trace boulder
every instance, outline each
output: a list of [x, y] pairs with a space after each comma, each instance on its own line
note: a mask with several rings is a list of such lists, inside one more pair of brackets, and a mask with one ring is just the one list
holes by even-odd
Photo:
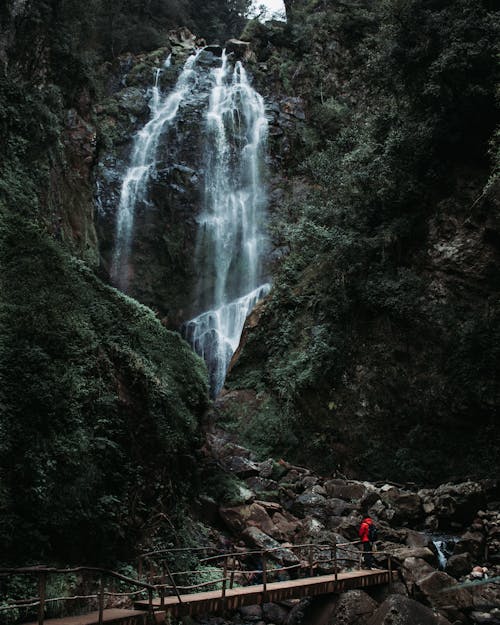
[[332, 622], [336, 625], [368, 625], [370, 619], [377, 609], [378, 605], [367, 593], [361, 590], [352, 590], [342, 593], [339, 597], [335, 610]]
[[280, 543], [256, 527], [252, 526], [246, 528], [241, 534], [244, 541], [253, 548], [256, 548], [263, 551], [271, 550], [268, 555], [271, 558], [282, 564], [290, 565], [299, 563], [299, 559], [291, 550], [281, 546]]
[[286, 625], [288, 618], [288, 611], [281, 606], [275, 603], [264, 603], [262, 607], [263, 615], [266, 622], [275, 624], [276, 625]]
[[462, 610], [470, 609], [473, 605], [472, 595], [466, 588], [458, 588], [456, 580], [445, 572], [439, 571], [435, 571], [418, 581], [418, 588], [426, 602], [432, 607], [444, 614], [451, 620], [455, 620], [460, 619]]
[[421, 559], [429, 563], [429, 564], [436, 565], [436, 555], [432, 550], [427, 547], [403, 547], [405, 548], [396, 549], [393, 553], [394, 558], [398, 561], [401, 562], [408, 558]]
[[241, 607], [238, 611], [245, 620], [249, 620], [256, 621], [261, 620], [263, 615], [262, 607], [258, 604], [254, 605]]
[[422, 501], [418, 494], [400, 490], [393, 487], [381, 492], [381, 498], [394, 512], [394, 520], [398, 522], [405, 522], [417, 520], [421, 518], [423, 514]]
[[220, 508], [219, 513], [223, 521], [231, 530], [237, 534], [241, 532], [247, 527], [257, 527], [267, 534], [271, 534], [275, 528], [271, 518], [263, 507], [256, 503], [248, 505], [240, 506], [235, 506], [231, 508]]
[[463, 553], [457, 554], [451, 556], [447, 561], [445, 569], [445, 572], [454, 577], [458, 579], [462, 576], [468, 574], [472, 569], [472, 561], [471, 557], [469, 553]]
[[404, 560], [401, 566], [400, 572], [409, 590], [410, 594], [414, 594], [419, 581], [426, 576], [435, 572], [434, 568], [424, 560], [419, 558], [409, 557]]
[[402, 595], [390, 595], [382, 604], [368, 621], [368, 625], [450, 625], [449, 621], [435, 614], [432, 610], [409, 598]]
[[486, 503], [486, 499], [484, 490], [480, 483], [473, 482], [467, 482], [459, 484], [446, 484], [438, 487], [434, 492], [435, 508], [434, 514], [439, 518], [448, 522], [455, 521], [463, 524], [472, 522], [479, 509], [485, 507]]
[[285, 517], [281, 512], [276, 512], [272, 517], [272, 519], [275, 529], [272, 535], [280, 540], [284, 540], [290, 542], [295, 542], [295, 537], [301, 527], [301, 522], [290, 515], [286, 515], [290, 518]]
[[225, 46], [227, 53], [232, 53], [236, 58], [244, 60], [248, 60], [251, 55], [251, 47], [249, 42], [242, 41], [237, 39], [231, 39], [226, 42]]
[[471, 531], [465, 533], [455, 545], [454, 550], [454, 554], [469, 553], [474, 561], [478, 562], [483, 561], [484, 557], [485, 543], [485, 535], [481, 532], [469, 532]]
[[247, 458], [239, 456], [231, 456], [225, 460], [224, 465], [226, 469], [240, 477], [244, 479], [249, 477], [258, 475], [259, 471], [259, 468], [257, 464], [251, 460]]
[[291, 512], [301, 517], [302, 516], [311, 515], [320, 519], [323, 520], [327, 517], [326, 511], [327, 505], [327, 500], [324, 496], [307, 491], [297, 497], [292, 504]]
[[257, 493], [266, 493], [268, 497], [271, 492], [278, 494], [278, 483], [270, 479], [264, 478], [260, 476], [253, 476], [245, 480], [250, 489], [251, 489]]
[[407, 546], [412, 547], [427, 547], [431, 548], [432, 540], [424, 533], [409, 529], [407, 531], [405, 542]]
[[346, 500], [347, 501], [359, 501], [367, 494], [367, 488], [362, 482], [349, 482], [337, 479], [326, 481], [324, 487], [327, 493], [328, 497]]

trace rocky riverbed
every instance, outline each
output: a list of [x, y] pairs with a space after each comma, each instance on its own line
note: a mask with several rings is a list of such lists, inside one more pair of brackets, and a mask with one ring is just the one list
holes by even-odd
[[[229, 505], [221, 505], [208, 497], [201, 501], [199, 514], [203, 520], [218, 528], [215, 535], [220, 544], [255, 549], [281, 548], [275, 552], [276, 565], [289, 565], [298, 560], [290, 545], [349, 543], [357, 540], [360, 521], [365, 514], [372, 516], [378, 526], [377, 565], [385, 569], [389, 552], [399, 577], [390, 592], [387, 588], [349, 591], [340, 595], [244, 608], [232, 615], [206, 618], [194, 622], [213, 625], [253, 623], [257, 625], [428, 625], [500, 623], [500, 591], [497, 583], [500, 572], [500, 488], [497, 480], [443, 484], [436, 488], [419, 488], [413, 484], [377, 483], [348, 479], [343, 476], [323, 477], [306, 468], [271, 459], [259, 463], [250, 451], [237, 444], [227, 432], [215, 429], [208, 433], [204, 452], [206, 460], [217, 465], [237, 480], [237, 492]], [[354, 544], [349, 555], [339, 557], [339, 564], [343, 570], [359, 568], [360, 558], [351, 552], [359, 548]], [[315, 569], [317, 574], [328, 571], [319, 565]]]

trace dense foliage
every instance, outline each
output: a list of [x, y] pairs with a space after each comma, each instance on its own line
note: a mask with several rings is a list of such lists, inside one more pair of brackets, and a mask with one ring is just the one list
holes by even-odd
[[329, 471], [340, 465], [362, 475], [427, 480], [468, 473], [489, 474], [498, 464], [495, 420], [499, 404], [500, 323], [498, 198], [490, 171], [489, 142], [494, 134], [497, 24], [489, 2], [400, 0], [334, 6], [320, 1], [298, 2], [288, 28], [289, 50], [278, 49], [266, 60], [270, 65], [287, 55], [290, 61], [279, 69], [284, 90], [305, 97], [310, 109], [310, 124], [303, 132], [290, 173], [303, 178], [310, 188], [305, 201], [290, 200], [274, 218], [276, 242], [291, 250], [279, 270], [259, 329], [248, 337], [247, 346], [230, 382], [233, 387], [253, 387], [266, 399], [248, 427], [250, 438], [266, 452], [283, 453], [283, 445], [300, 460]]
[[[2, 5], [0, 97], [0, 435], [0, 547], [2, 563], [71, 562], [107, 563], [129, 556], [157, 527], [160, 517], [166, 540], [178, 521], [186, 491], [196, 489], [196, 468], [191, 455], [199, 440], [199, 421], [208, 401], [205, 366], [179, 337], [165, 329], [151, 311], [104, 285], [83, 262], [70, 254], [70, 245], [64, 244], [58, 216], [70, 214], [73, 229], [84, 239], [84, 229], [94, 227], [79, 213], [81, 198], [91, 197], [89, 170], [74, 171], [63, 132], [67, 126], [67, 107], [75, 107], [85, 117], [96, 63], [102, 54], [95, 18], [88, 4], [65, 1], [17, 4]], [[73, 194], [65, 193], [71, 180]]]
[[2, 416], [0, 422], [0, 494], [2, 559], [26, 557], [47, 558], [56, 555], [68, 561], [84, 558], [95, 563], [130, 551], [149, 525], [153, 508], [169, 513], [173, 501], [196, 478], [188, 457], [197, 441], [198, 421], [206, 401], [205, 368], [178, 336], [165, 330], [151, 312], [99, 282], [82, 262], [67, 257], [57, 244], [33, 226], [16, 217], [4, 216], [1, 224], [0, 261], [2, 269], [2, 291], [0, 303]]

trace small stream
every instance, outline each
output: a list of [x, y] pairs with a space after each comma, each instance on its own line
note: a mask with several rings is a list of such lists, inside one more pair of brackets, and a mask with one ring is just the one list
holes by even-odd
[[440, 570], [445, 570], [447, 562], [450, 556], [453, 555], [454, 546], [458, 541], [460, 537], [455, 535], [439, 534], [430, 534], [430, 537], [438, 553], [439, 567]]

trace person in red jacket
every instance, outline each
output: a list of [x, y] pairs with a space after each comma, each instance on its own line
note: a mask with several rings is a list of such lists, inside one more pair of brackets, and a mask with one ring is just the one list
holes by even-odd
[[364, 553], [364, 561], [366, 568], [370, 569], [374, 567], [375, 562], [372, 554], [373, 548], [372, 536], [374, 532], [375, 527], [373, 521], [370, 517], [365, 517], [362, 522], [359, 529], [359, 535], [362, 545]]

